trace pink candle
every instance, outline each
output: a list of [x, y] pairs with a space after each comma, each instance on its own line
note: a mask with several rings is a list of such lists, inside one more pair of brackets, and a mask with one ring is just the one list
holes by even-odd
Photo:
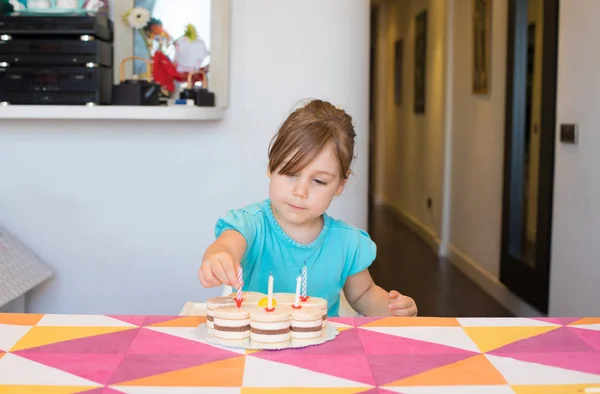
[[237, 288], [236, 303], [239, 308], [241, 306], [242, 298], [242, 284], [243, 280], [242, 275], [242, 268], [241, 265], [238, 269], [238, 283]]

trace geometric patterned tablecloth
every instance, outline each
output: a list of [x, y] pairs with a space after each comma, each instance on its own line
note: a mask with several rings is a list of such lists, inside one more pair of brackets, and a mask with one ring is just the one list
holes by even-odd
[[292, 393], [419, 393], [503, 394], [508, 393], [584, 393], [585, 388], [600, 387], [600, 318], [555, 319], [503, 318], [338, 318], [329, 320], [340, 332], [336, 339], [319, 346], [279, 351], [247, 351], [214, 346], [197, 339], [195, 330], [205, 317], [0, 314], [0, 393], [173, 393], [257, 394]]

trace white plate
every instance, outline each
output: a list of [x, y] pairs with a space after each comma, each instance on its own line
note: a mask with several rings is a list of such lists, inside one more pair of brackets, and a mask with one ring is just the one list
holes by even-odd
[[210, 343], [225, 347], [242, 348], [252, 350], [279, 350], [289, 348], [299, 348], [318, 345], [334, 339], [339, 333], [336, 327], [329, 324], [327, 324], [321, 336], [317, 338], [307, 339], [292, 339], [289, 341], [271, 344], [252, 341], [248, 338], [241, 340], [230, 340], [218, 338], [213, 335], [213, 330], [208, 328], [206, 324], [203, 323], [198, 326], [197, 333], [200, 339]]

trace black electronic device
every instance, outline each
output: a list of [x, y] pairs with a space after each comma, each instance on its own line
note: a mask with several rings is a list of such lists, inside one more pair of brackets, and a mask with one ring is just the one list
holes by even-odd
[[113, 69], [105, 67], [76, 67], [44, 66], [10, 67], [0, 67], [0, 102], [5, 102], [9, 104], [94, 104], [101, 105], [110, 104], [112, 99]]

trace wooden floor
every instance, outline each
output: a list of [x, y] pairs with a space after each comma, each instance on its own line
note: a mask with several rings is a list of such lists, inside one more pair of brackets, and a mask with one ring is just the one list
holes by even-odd
[[465, 276], [451, 263], [438, 258], [430, 246], [400, 221], [390, 208], [374, 205], [370, 210], [370, 234], [378, 247], [378, 256], [370, 269], [371, 274], [377, 284], [388, 290], [395, 289], [414, 298], [419, 309], [419, 316], [470, 317], [505, 317], [513, 315]]

